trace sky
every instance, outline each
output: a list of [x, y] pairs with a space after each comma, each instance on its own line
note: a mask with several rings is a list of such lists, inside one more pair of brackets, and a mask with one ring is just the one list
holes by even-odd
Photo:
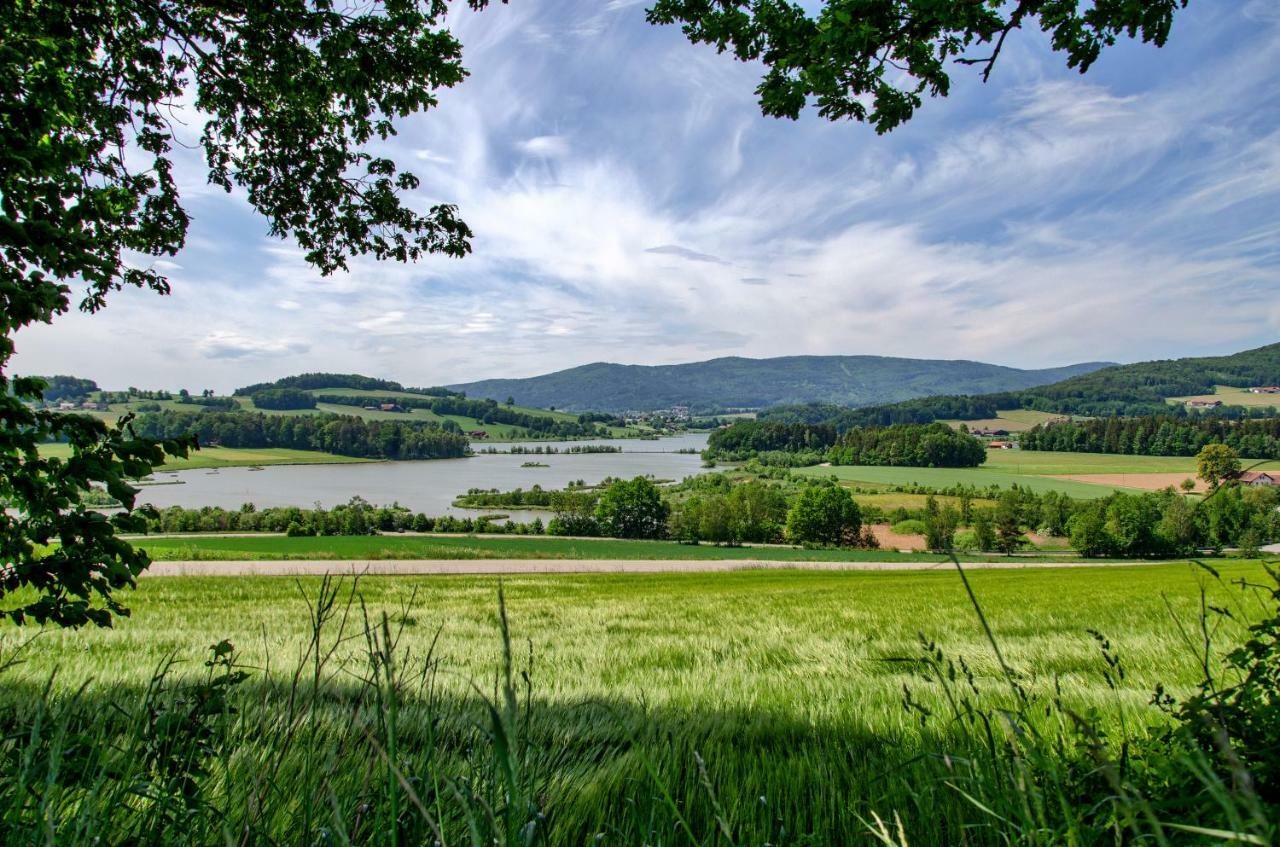
[[302, 371], [360, 372], [418, 386], [528, 376], [597, 361], [661, 365], [728, 356], [859, 354], [978, 360], [1025, 367], [1230, 353], [1280, 340], [1280, 5], [1271, 0], [1190, 3], [1163, 49], [1122, 40], [1085, 75], [1070, 70], [1040, 32], [1015, 32], [986, 85], [973, 68], [953, 67], [951, 97], [927, 101], [912, 121], [885, 137], [854, 122], [829, 123], [809, 108], [797, 122], [762, 117], [754, 93], [762, 69], [687, 41], [678, 28], [647, 25], [642, 2], [523, 0], [474, 13], [459, 8], [447, 23], [462, 42], [470, 79], [442, 95], [439, 107], [401, 122], [390, 153], [423, 181], [410, 201], [419, 208], [450, 201], [476, 233], [471, 257], [432, 257], [410, 265], [356, 260], [348, 273], [324, 277], [304, 263], [295, 244], [272, 238], [240, 194], [209, 187], [197, 151], [179, 151], [177, 173], [193, 221], [186, 248], [172, 261], [152, 262], [171, 277], [172, 295], [123, 290], [93, 317], [75, 313], [18, 333], [15, 372], [88, 376], [102, 385], [225, 390]]

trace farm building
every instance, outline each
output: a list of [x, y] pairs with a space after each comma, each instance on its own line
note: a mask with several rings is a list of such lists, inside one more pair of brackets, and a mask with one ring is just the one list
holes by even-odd
[[393, 403], [383, 403], [379, 405], [379, 410], [385, 412], [403, 412], [404, 410], [399, 404]]
[[1238, 478], [1241, 484], [1253, 486], [1273, 486], [1280, 485], [1280, 475], [1276, 475], [1266, 472], [1245, 471], [1241, 473]]
[[1008, 441], [992, 441], [987, 444], [988, 449], [1015, 449], [1016, 445], [1014, 442]]
[[1280, 394], [1280, 386], [1258, 386], [1248, 388], [1249, 393], [1260, 394]]
[[971, 434], [980, 437], [1001, 437], [1008, 436], [1009, 434], [1008, 430], [1003, 429], [985, 428], [981, 428], [971, 431]]
[[472, 431], [468, 431], [467, 435], [473, 438], [480, 439], [488, 438], [488, 433], [484, 431], [480, 430], [474, 430]]
[[1216, 408], [1222, 406], [1222, 401], [1216, 400], [1190, 400], [1185, 403], [1188, 408]]

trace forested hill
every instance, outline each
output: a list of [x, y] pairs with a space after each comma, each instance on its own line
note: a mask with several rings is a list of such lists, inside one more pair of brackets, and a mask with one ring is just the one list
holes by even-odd
[[[1212, 393], [1217, 385], [1240, 387], [1280, 384], [1280, 343], [1225, 356], [1161, 360], [1114, 366], [1078, 375], [1057, 382], [1020, 390], [984, 394], [936, 396], [856, 409], [844, 409], [814, 405], [781, 407], [768, 410], [762, 417], [786, 423], [828, 423], [842, 431], [854, 426], [900, 423], [925, 423], [939, 419], [977, 420], [995, 417], [997, 410], [1030, 409], [1055, 413], [1095, 416], [1188, 414], [1184, 406], [1167, 404], [1167, 398]], [[1215, 410], [1214, 414], [1243, 416], [1246, 410], [1238, 407]], [[1252, 409], [1249, 414], [1263, 414], [1263, 409]]]
[[651, 410], [687, 405], [694, 413], [763, 408], [778, 404], [818, 402], [852, 406], [890, 403], [911, 398], [942, 394], [1011, 391], [1048, 383], [1106, 367], [1106, 363], [1090, 363], [1045, 370], [1025, 370], [964, 360], [926, 360], [868, 356], [796, 356], [766, 359], [728, 358], [669, 366], [649, 366], [596, 363], [527, 379], [497, 379], [448, 386], [472, 396], [501, 400], [511, 396], [521, 405], [599, 411]]
[[1217, 385], [1243, 387], [1280, 384], [1280, 342], [1226, 356], [1158, 360], [1110, 367], [1023, 392], [1026, 396], [1051, 402], [1083, 397], [1095, 402], [1163, 403], [1164, 398], [1211, 393]]

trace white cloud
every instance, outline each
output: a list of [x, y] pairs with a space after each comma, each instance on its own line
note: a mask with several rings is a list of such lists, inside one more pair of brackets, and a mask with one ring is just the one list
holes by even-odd
[[234, 359], [246, 357], [278, 356], [288, 354], [299, 354], [307, 352], [311, 347], [308, 343], [299, 339], [279, 338], [267, 339], [250, 337], [235, 331], [223, 330], [216, 330], [207, 334], [197, 345], [199, 352], [207, 358], [216, 359]]
[[541, 135], [519, 142], [515, 145], [517, 149], [529, 156], [552, 159], [565, 157], [569, 155], [570, 150], [567, 138], [557, 135]]

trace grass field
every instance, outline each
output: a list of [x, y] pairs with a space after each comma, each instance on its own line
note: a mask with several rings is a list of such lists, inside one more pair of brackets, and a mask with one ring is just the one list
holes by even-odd
[[947, 420], [941, 421], [957, 429], [962, 422], [971, 430], [982, 428], [989, 429], [1003, 429], [1013, 432], [1026, 431], [1039, 424], [1063, 417], [1062, 415], [1031, 410], [1018, 409], [1016, 410], [1000, 410], [995, 418], [965, 421], [953, 420]]
[[[902, 485], [915, 483], [939, 487], [957, 484], [1009, 486], [1014, 483], [1038, 492], [1053, 490], [1084, 499], [1107, 496], [1116, 486], [1049, 477], [1090, 474], [1131, 475], [1180, 473], [1194, 478], [1196, 471], [1195, 457], [1164, 457], [1016, 450], [988, 450], [986, 462], [977, 468], [912, 468], [853, 466], [812, 467], [797, 469], [797, 473], [810, 476], [834, 476], [843, 481]], [[1246, 466], [1269, 470], [1280, 470], [1280, 462], [1273, 461], [1260, 463], [1244, 460]], [[1143, 488], [1139, 479], [1123, 490]]]
[[[167, 829], [129, 789], [133, 783], [163, 796], [145, 766], [131, 781], [129, 767], [157, 746], [152, 734], [186, 727], [163, 693], [173, 690], [179, 710], [192, 708], [170, 681], [148, 696], [152, 671], [175, 658], [174, 678], [203, 679], [209, 646], [228, 639], [249, 675], [197, 739], [208, 775], [195, 778], [175, 843], [224, 843], [227, 831], [249, 843], [495, 843], [468, 832], [490, 819], [507, 832], [500, 843], [532, 843], [519, 833], [542, 832], [545, 844], [868, 845], [873, 813], [902, 820], [903, 845], [1008, 843], [1008, 807], [988, 813], [1000, 794], [983, 794], [981, 743], [969, 743], [939, 684], [921, 680], [919, 632], [966, 662], [984, 704], [1008, 699], [991, 649], [955, 572], [899, 574], [787, 571], [705, 575], [516, 577], [502, 580], [518, 676], [507, 702], [495, 675], [502, 662], [496, 578], [367, 578], [353, 607], [344, 586], [329, 609], [329, 625], [314, 642], [307, 599], [320, 593], [319, 578], [180, 578], [146, 581], [126, 598], [134, 613], [109, 630], [49, 631], [29, 645], [4, 673], [0, 704], [5, 715], [39, 715], [47, 681], [64, 701], [42, 719], [41, 743], [54, 746], [66, 731], [75, 743], [74, 782], [52, 774], [22, 783], [39, 813], [31, 818], [32, 840], [77, 844], [108, 833], [121, 843]], [[1196, 657], [1178, 627], [1194, 619], [1204, 584], [1211, 603], [1227, 603], [1228, 589], [1187, 564], [1116, 569], [974, 572], [969, 577], [1004, 656], [1033, 696], [1048, 697], [1058, 685], [1073, 710], [1098, 710], [1106, 726], [1142, 742], [1163, 722], [1147, 700], [1158, 682], [1180, 695], [1198, 678]], [[1107, 635], [1126, 666], [1113, 691], [1090, 627]], [[83, 722], [59, 731], [61, 716], [88, 716], [112, 754], [99, 765]], [[1033, 843], [1054, 844], [1058, 809], [1050, 802]], [[904, 686], [938, 717], [923, 724], [902, 707]], [[1223, 579], [1260, 576], [1255, 564], [1223, 564]], [[11, 656], [25, 633], [0, 629], [0, 655]], [[361, 620], [380, 621], [389, 627], [366, 638]], [[1033, 781], [1053, 777], [1031, 761]]]
[[[205, 447], [193, 452], [185, 459], [173, 459], [158, 469], [164, 471], [170, 471], [226, 467], [289, 464], [323, 464], [365, 462], [370, 460], [333, 454], [320, 451], [306, 451], [281, 448], [241, 448]], [[53, 457], [66, 458], [72, 453], [68, 444], [41, 444], [40, 455]]]
[[[855, 494], [854, 498], [860, 505], [869, 506], [875, 506], [886, 511], [902, 508], [909, 510], [925, 509], [929, 495], [890, 492], [888, 493], [862, 494]], [[945, 496], [939, 496], [935, 498], [939, 505], [950, 505], [959, 508], [962, 498]], [[978, 498], [971, 501], [971, 505], [975, 507], [991, 507], [995, 505], [994, 501]]]
[[822, 477], [834, 477], [839, 481], [854, 484], [867, 483], [893, 485], [907, 485], [916, 484], [938, 488], [959, 484], [981, 487], [995, 485], [1005, 488], [1015, 484], [1037, 492], [1059, 491], [1076, 498], [1087, 499], [1107, 496], [1113, 490], [1109, 487], [1072, 481], [986, 468], [934, 468], [855, 466], [817, 466], [795, 469], [795, 473], [803, 476]]
[[1280, 408], [1280, 395], [1270, 394], [1252, 394], [1245, 389], [1230, 386], [1218, 385], [1212, 394], [1167, 398], [1168, 402], [1175, 405], [1181, 405], [1191, 400], [1218, 400], [1227, 405], [1253, 407], [1275, 407]]
[[[548, 537], [479, 537], [382, 535], [374, 536], [288, 537], [172, 537], [158, 536], [139, 539], [134, 544], [147, 550], [156, 560], [401, 559], [587, 559], [656, 560], [764, 560], [802, 563], [806, 561], [910, 561], [943, 562], [946, 558], [930, 554], [906, 554], [884, 550], [812, 549], [781, 547], [717, 547], [713, 545], [691, 545], [660, 541], [634, 541], [610, 539], [571, 539]], [[1007, 561], [1006, 556], [966, 554], [968, 560]]]

